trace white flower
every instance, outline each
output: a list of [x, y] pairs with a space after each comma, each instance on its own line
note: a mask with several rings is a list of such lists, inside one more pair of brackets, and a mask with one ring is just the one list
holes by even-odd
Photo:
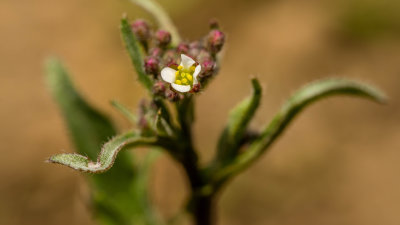
[[198, 84], [197, 76], [198, 76], [201, 70], [201, 65], [194, 66], [195, 62], [192, 58], [188, 57], [187, 55], [181, 54], [181, 62], [177, 70], [167, 67], [163, 68], [161, 72], [161, 76], [163, 80], [171, 84], [174, 89], [179, 92], [187, 92], [192, 89], [193, 85]]

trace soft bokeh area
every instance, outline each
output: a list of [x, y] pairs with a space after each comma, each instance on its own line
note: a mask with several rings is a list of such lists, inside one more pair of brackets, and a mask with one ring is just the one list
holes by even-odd
[[[265, 88], [262, 104], [252, 125], [256, 129], [268, 122], [287, 97], [302, 85], [316, 79], [333, 76], [348, 77], [375, 84], [388, 94], [389, 104], [382, 106], [363, 99], [336, 97], [322, 101], [306, 109], [262, 159], [232, 182], [221, 197], [218, 219], [221, 225], [263, 224], [278, 225], [306, 224], [311, 225], [377, 225], [400, 225], [400, 13], [399, 0], [302, 0], [159, 0], [172, 16], [185, 39], [195, 39], [207, 33], [209, 18], [218, 18], [227, 37], [220, 74], [197, 100], [196, 144], [200, 148], [203, 163], [212, 158], [218, 133], [222, 130], [230, 108], [250, 93], [250, 76], [258, 76]], [[151, 20], [150, 16], [127, 0], [110, 1], [66, 0], [62, 1], [40, 0], [1, 0], [0, 5], [0, 138], [1, 147], [0, 168], [0, 224], [9, 225], [71, 225], [94, 224], [86, 204], [87, 188], [81, 174], [64, 167], [43, 163], [47, 157], [55, 153], [73, 151], [62, 117], [46, 88], [43, 73], [43, 60], [50, 55], [57, 55], [64, 61], [78, 86], [87, 99], [114, 119], [121, 130], [129, 128], [128, 122], [110, 106], [109, 100], [116, 99], [134, 109], [146, 92], [135, 80], [135, 75], [122, 44], [118, 28], [121, 15], [126, 12], [132, 19], [142, 17]], [[152, 198], [164, 217], [168, 217], [174, 214], [185, 198], [186, 184], [182, 172], [165, 154], [156, 163], [151, 180]]]

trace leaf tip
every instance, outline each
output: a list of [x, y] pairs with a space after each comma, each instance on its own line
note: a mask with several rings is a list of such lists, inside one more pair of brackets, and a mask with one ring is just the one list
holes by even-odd
[[255, 93], [261, 93], [262, 89], [261, 85], [257, 77], [255, 77], [255, 76], [251, 78], [252, 85]]

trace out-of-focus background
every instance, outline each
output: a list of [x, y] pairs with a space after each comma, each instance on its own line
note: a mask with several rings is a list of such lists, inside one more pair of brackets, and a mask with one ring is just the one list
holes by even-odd
[[[178, 26], [183, 36], [190, 41], [208, 33], [208, 19], [217, 17], [228, 37], [221, 72], [207, 90], [198, 97], [196, 135], [203, 162], [212, 157], [215, 141], [225, 122], [229, 109], [250, 92], [249, 76], [257, 75], [265, 87], [262, 105], [253, 123], [255, 129], [268, 122], [286, 98], [301, 85], [319, 78], [337, 76], [353, 78], [378, 85], [390, 98], [388, 105], [382, 106], [363, 100], [346, 97], [336, 97], [322, 101], [305, 110], [289, 128], [285, 134], [262, 159], [235, 180], [222, 196], [219, 208], [219, 220], [221, 225], [262, 224], [287, 224], [400, 225], [400, 88], [400, 4], [398, 0], [302, 0], [160, 0]], [[122, 130], [128, 127], [127, 122], [109, 106], [109, 99], [116, 99], [134, 109], [145, 92], [135, 80], [135, 75], [120, 40], [118, 27], [121, 16], [125, 11], [132, 18], [144, 17], [151, 20], [150, 16], [127, 0], [109, 1], [68, 0], [62, 1], [40, 0], [1, 0], [0, 5], [0, 200], [0, 224], [9, 225], [37, 224], [44, 225], [71, 225], [94, 224], [84, 201], [86, 190], [82, 175], [67, 168], [43, 163], [50, 154], [73, 150], [58, 109], [47, 91], [43, 76], [43, 60], [54, 53], [64, 60], [79, 88], [94, 105], [110, 115]], [[164, 217], [173, 215], [184, 199], [186, 186], [181, 170], [165, 155], [156, 163], [151, 181], [152, 198]]]

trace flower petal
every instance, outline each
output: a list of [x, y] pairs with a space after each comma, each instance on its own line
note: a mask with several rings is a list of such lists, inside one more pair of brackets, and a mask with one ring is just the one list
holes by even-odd
[[201, 70], [201, 66], [199, 63], [198, 67], [197, 65], [193, 74], [193, 84], [197, 84], [198, 83], [197, 76], [200, 74]]
[[191, 90], [191, 86], [189, 85], [180, 85], [173, 83], [171, 83], [172, 86], [176, 91], [181, 92], [187, 92]]
[[166, 67], [162, 69], [161, 74], [162, 79], [167, 82], [171, 83], [175, 82], [176, 77], [175, 72], [176, 74], [176, 70], [173, 69], [168, 67]]
[[184, 69], [188, 69], [196, 62], [193, 59], [188, 56], [184, 54], [181, 54], [181, 65], [182, 65]]

